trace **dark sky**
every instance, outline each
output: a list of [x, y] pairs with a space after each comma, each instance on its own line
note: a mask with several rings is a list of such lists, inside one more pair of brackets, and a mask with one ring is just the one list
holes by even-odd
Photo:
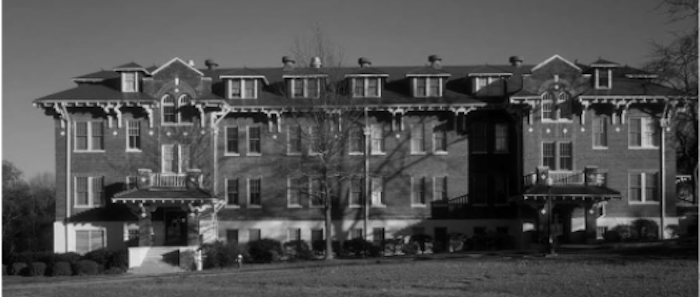
[[281, 66], [280, 57], [289, 54], [294, 40], [306, 35], [317, 23], [344, 52], [346, 62], [353, 66], [358, 57], [370, 57], [374, 66], [405, 65], [424, 65], [429, 54], [440, 54], [444, 65], [505, 64], [509, 56], [520, 55], [529, 64], [536, 64], [555, 54], [584, 63], [590, 63], [599, 57], [633, 66], [643, 66], [652, 41], [667, 42], [673, 38], [672, 32], [697, 26], [694, 21], [670, 24], [662, 11], [655, 9], [659, 0], [610, 0], [412, 1], [363, 1], [182, 1], [178, 0], [128, 1], [68, 0], [57, 1], [5, 0], [3, 4], [3, 159], [10, 160], [30, 177], [37, 173], [55, 171], [53, 121], [31, 105], [32, 99], [73, 87], [72, 77], [134, 61], [145, 66], [164, 63], [175, 57], [194, 61], [201, 67], [205, 58], [213, 58], [223, 67], [260, 67]]

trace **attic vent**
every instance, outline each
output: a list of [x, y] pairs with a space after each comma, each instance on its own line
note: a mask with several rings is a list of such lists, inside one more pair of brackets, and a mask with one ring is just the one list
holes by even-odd
[[294, 69], [295, 65], [295, 60], [288, 56], [283, 56], [282, 59], [283, 65], [284, 63], [283, 70], [290, 70]]
[[521, 57], [517, 56], [511, 56], [509, 59], [510, 64], [514, 67], [519, 67], [522, 65], [523, 61], [523, 60]]
[[362, 57], [358, 59], [358, 63], [361, 68], [371, 67], [371, 62], [368, 58]]
[[436, 69], [441, 69], [441, 63], [442, 59], [440, 56], [436, 55], [431, 55], [428, 57], [428, 61], [431, 63], [431, 67], [435, 68]]

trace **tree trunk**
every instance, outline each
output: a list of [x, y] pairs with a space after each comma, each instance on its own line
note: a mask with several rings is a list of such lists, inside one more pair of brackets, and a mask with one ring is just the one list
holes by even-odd
[[332, 238], [331, 234], [332, 226], [331, 205], [330, 196], [326, 196], [326, 203], [324, 211], [325, 211], [325, 231], [326, 229], [325, 236], [325, 260], [333, 260], [334, 256], [332, 248]]

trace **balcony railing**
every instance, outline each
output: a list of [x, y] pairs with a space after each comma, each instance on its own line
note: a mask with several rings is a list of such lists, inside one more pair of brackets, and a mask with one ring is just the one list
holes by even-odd
[[150, 186], [155, 187], [173, 188], [186, 187], [187, 175], [185, 174], [162, 173], [152, 173], [150, 180], [151, 181]]
[[[549, 171], [549, 177], [552, 179], [553, 185], [557, 186], [566, 185], [583, 185], [585, 182], [585, 175], [584, 171]], [[533, 186], [537, 181], [537, 177], [536, 173], [531, 173], [523, 176], [523, 185], [526, 187]], [[596, 172], [596, 179], [594, 184], [599, 185], [606, 185], [607, 173], [605, 172]]]

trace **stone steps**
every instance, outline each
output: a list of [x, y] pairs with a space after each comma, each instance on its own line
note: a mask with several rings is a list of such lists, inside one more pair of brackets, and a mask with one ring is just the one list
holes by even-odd
[[152, 247], [147, 253], [141, 266], [128, 271], [133, 274], [159, 274], [185, 272], [186, 271], [178, 266], [179, 258], [179, 251], [180, 247]]

